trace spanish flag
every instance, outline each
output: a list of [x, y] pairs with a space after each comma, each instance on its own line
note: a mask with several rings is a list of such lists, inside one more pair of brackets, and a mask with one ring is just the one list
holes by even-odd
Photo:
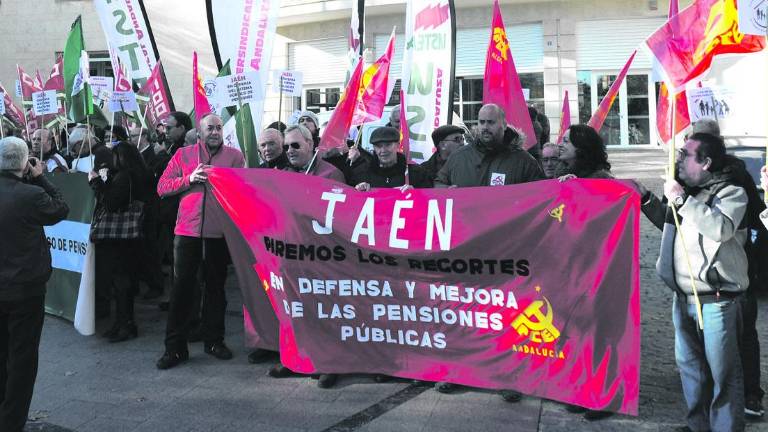
[[358, 125], [380, 119], [384, 108], [391, 95], [394, 85], [394, 80], [389, 80], [389, 72], [394, 50], [395, 30], [393, 29], [386, 51], [377, 61], [365, 70], [362, 77], [355, 114], [352, 121], [352, 125]]
[[645, 41], [645, 45], [649, 52], [656, 60], [662, 77], [669, 87], [671, 93], [675, 94], [683, 90], [686, 83], [699, 77], [708, 71], [715, 56], [728, 53], [738, 54], [761, 51], [765, 45], [765, 38], [761, 36], [745, 35], [739, 31], [736, 0], [698, 0], [671, 18]]

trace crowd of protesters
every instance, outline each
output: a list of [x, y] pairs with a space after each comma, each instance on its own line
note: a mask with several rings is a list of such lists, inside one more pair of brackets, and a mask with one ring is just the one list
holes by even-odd
[[[168, 312], [164, 354], [155, 364], [160, 370], [175, 367], [189, 359], [189, 342], [204, 341], [204, 352], [224, 361], [234, 357], [224, 341], [225, 285], [230, 257], [221, 229], [210, 215], [212, 197], [205, 197], [204, 186], [210, 166], [243, 168], [246, 162], [239, 150], [223, 145], [223, 121], [217, 114], [207, 114], [195, 128], [188, 114], [175, 111], [153, 130], [115, 125], [107, 129], [71, 124], [67, 131], [33, 130], [26, 149], [40, 164], [32, 170], [22, 167], [32, 184], [40, 184], [54, 202], [60, 197], [41, 179], [41, 173], [84, 172], [96, 198], [94, 215], [126, 211], [140, 201], [143, 214], [141, 235], [130, 239], [107, 239], [96, 241], [96, 318], [110, 321], [102, 335], [113, 344], [138, 337], [141, 331], [132, 311], [142, 282], [146, 285], [144, 300], [167, 298], [159, 307]], [[745, 263], [747, 196], [754, 190], [737, 179], [745, 168], [727, 154], [718, 129], [695, 130], [679, 153], [677, 176], [667, 181], [661, 201], [639, 184], [645, 215], [664, 232], [658, 272], [672, 290], [677, 359], [688, 409], [688, 430], [742, 430], [744, 414], [762, 416], [758, 345], [755, 330], [756, 306]], [[563, 134], [561, 143], [550, 143], [549, 119], [531, 107], [530, 111], [537, 143], [526, 151], [524, 133], [506, 124], [504, 110], [492, 103], [479, 109], [477, 125], [470, 130], [459, 125], [440, 125], [431, 135], [435, 152], [423, 164], [412, 164], [400, 150], [399, 107], [394, 108], [388, 124], [372, 131], [369, 152], [351, 140], [346, 148], [325, 152], [317, 151], [322, 129], [314, 112], [302, 111], [294, 124], [273, 123], [258, 134], [260, 167], [317, 176], [342, 182], [365, 194], [376, 188], [486, 187], [516, 184], [556, 178], [563, 182], [573, 178], [612, 179], [606, 148], [599, 133], [587, 125], [571, 125]], [[685, 241], [703, 272], [688, 275], [667, 206], [662, 201], [674, 202], [684, 219]], [[718, 334], [697, 332], [691, 305], [690, 279], [696, 280], [708, 322], [717, 323]], [[257, 348], [247, 356], [251, 364], [277, 360], [275, 353]], [[275, 378], [297, 375], [278, 362], [268, 373]], [[323, 388], [333, 387], [339, 377], [333, 374], [319, 374], [318, 385]], [[593, 421], [611, 414], [567, 407]], [[523, 395], [510, 389], [500, 392], [505, 401], [518, 402]], [[452, 393], [458, 385], [441, 381], [434, 386], [441, 393]], [[6, 299], [6, 292], [0, 289], [0, 318], [6, 320]], [[16, 283], [3, 266], [0, 283]], [[44, 224], [61, 218], [50, 214], [39, 219]], [[164, 263], [172, 270], [166, 276], [162, 271]], [[9, 135], [23, 135], [21, 131], [6, 130]], [[377, 383], [390, 377], [375, 375]], [[52, 206], [49, 213], [64, 212]]]

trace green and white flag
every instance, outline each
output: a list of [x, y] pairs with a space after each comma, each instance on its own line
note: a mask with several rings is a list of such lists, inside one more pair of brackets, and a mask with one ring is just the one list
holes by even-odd
[[87, 80], [89, 67], [87, 54], [84, 46], [81, 17], [79, 15], [72, 26], [65, 45], [63, 59], [63, 71], [66, 101], [69, 109], [68, 118], [75, 122], [85, 122], [88, 116], [94, 114], [94, 109], [91, 90]]

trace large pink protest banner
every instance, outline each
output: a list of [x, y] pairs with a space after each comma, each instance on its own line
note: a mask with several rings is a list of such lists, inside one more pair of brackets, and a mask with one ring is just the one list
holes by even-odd
[[639, 199], [637, 193], [621, 182], [609, 180], [546, 181], [499, 188], [380, 190], [364, 193], [328, 180], [277, 171], [215, 168], [209, 174], [211, 190], [220, 205], [216, 218], [222, 221], [244, 295], [248, 315], [262, 347], [280, 349], [283, 364], [302, 373], [377, 373], [493, 389], [508, 389], [591, 408], [636, 415], [638, 411], [640, 342], [639, 268], [638, 249]]

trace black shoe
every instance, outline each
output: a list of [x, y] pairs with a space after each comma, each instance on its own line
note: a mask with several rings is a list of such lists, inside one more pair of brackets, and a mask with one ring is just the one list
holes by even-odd
[[392, 380], [392, 377], [387, 375], [379, 374], [375, 374], [373, 378], [373, 380], [377, 383], [383, 383], [388, 382]]
[[116, 333], [109, 337], [109, 342], [114, 343], [121, 342], [136, 338], [138, 335], [137, 326], [133, 323], [127, 323], [119, 327]]
[[587, 409], [583, 407], [576, 405], [566, 404], [566, 410], [571, 413], [582, 414], [588, 411], [587, 410]]
[[435, 390], [441, 393], [445, 394], [449, 394], [456, 390], [457, 386], [457, 385], [447, 382], [437, 382], [435, 385]]
[[604, 411], [587, 410], [584, 414], [583, 416], [586, 420], [593, 421], [603, 419], [612, 416], [613, 414], [612, 412]]
[[172, 351], [166, 351], [160, 359], [156, 363], [156, 368], [163, 370], [168, 369], [174, 367], [183, 362], [188, 360], [189, 355], [187, 351], [176, 352]]
[[268, 375], [274, 378], [283, 378], [300, 375], [286, 367], [280, 363], [274, 366], [269, 370]]
[[747, 398], [745, 401], [744, 411], [746, 416], [753, 417], [761, 417], [764, 415], [764, 411], [761, 400], [758, 398]]
[[338, 376], [337, 374], [321, 374], [318, 380], [318, 387], [325, 389], [330, 388], [334, 386], [337, 380]]
[[252, 364], [256, 364], [265, 362], [272, 358], [276, 353], [273, 351], [262, 349], [257, 348], [248, 354], [248, 362]]
[[512, 390], [502, 390], [500, 393], [502, 397], [503, 400], [510, 403], [515, 403], [519, 402], [522, 398], [522, 393]]
[[227, 360], [232, 359], [233, 355], [230, 349], [222, 342], [218, 342], [211, 344], [205, 343], [204, 352], [213, 356], [221, 360]]

